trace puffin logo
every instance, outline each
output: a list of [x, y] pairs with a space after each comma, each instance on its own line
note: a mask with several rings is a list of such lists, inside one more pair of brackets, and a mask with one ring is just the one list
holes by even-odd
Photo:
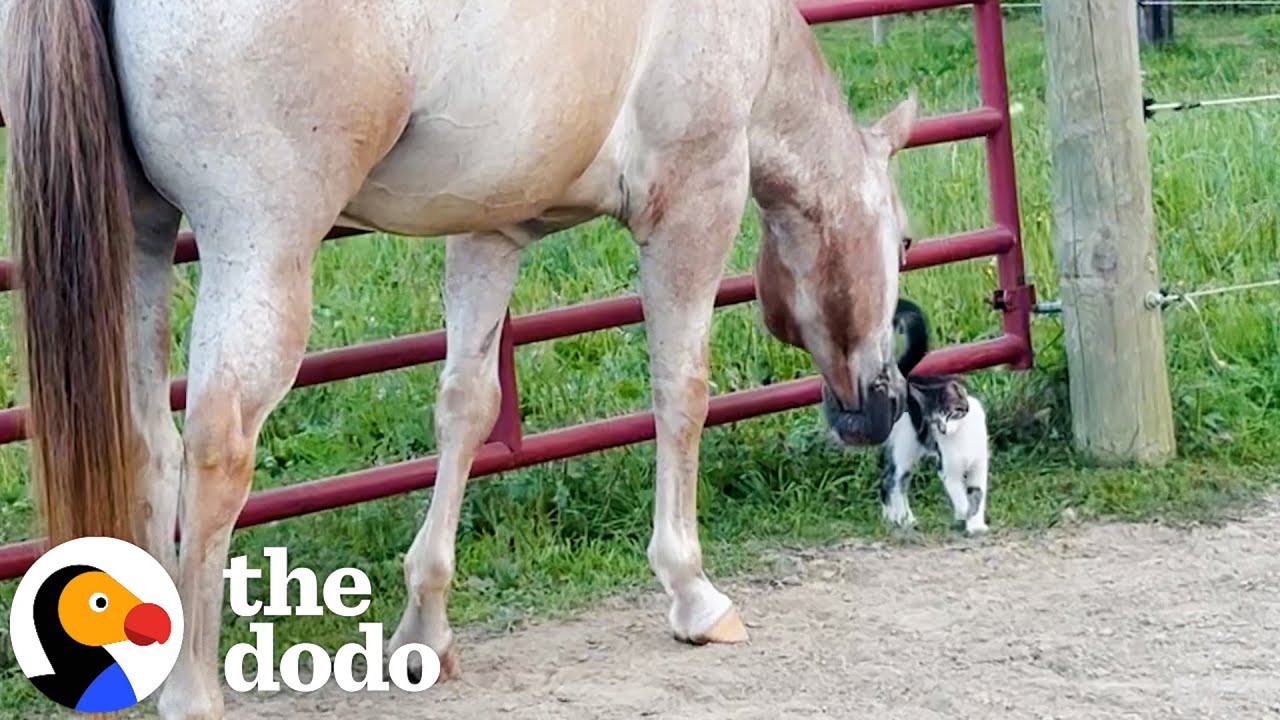
[[21, 579], [14, 596], [10, 618], [10, 633], [14, 654], [23, 673], [45, 696], [61, 705], [80, 712], [111, 712], [131, 707], [155, 692], [173, 668], [182, 642], [183, 618], [179, 595], [168, 573], [149, 553], [125, 541], [107, 537], [82, 537], [60, 544], [41, 556]]

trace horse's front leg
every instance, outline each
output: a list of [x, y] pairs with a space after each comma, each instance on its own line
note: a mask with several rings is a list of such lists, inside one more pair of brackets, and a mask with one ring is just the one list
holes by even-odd
[[647, 552], [653, 571], [672, 600], [669, 621], [677, 639], [693, 643], [745, 641], [748, 636], [730, 599], [713, 585], [703, 570], [697, 518], [697, 491], [700, 438], [708, 410], [708, 371], [709, 337], [715, 298], [727, 255], [738, 232], [747, 191], [748, 169], [745, 137], [714, 148], [682, 149], [668, 158], [667, 178], [678, 178], [667, 185], [653, 185], [645, 211], [628, 222], [641, 246], [640, 274], [646, 326], [656, 430], [656, 490], [653, 533]]
[[[519, 266], [520, 246], [499, 233], [450, 237], [446, 240], [445, 275], [445, 297], [447, 352], [435, 408], [435, 431], [439, 456], [438, 473], [427, 516], [408, 552], [404, 564], [408, 596], [404, 613], [388, 648], [391, 652], [408, 643], [427, 643], [440, 658], [440, 682], [458, 675], [457, 651], [447, 617], [447, 593], [455, 573], [455, 540], [464, 490], [475, 455], [494, 426], [501, 405], [498, 366], [499, 335]], [[419, 655], [411, 653], [410, 677], [420, 678]]]

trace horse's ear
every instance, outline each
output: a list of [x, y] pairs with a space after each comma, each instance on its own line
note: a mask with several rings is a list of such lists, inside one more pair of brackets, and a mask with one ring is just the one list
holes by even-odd
[[891, 155], [902, 149], [906, 146], [915, 123], [918, 112], [918, 103], [916, 90], [913, 86], [908, 92], [907, 98], [901, 102], [892, 110], [877, 121], [873, 127], [874, 130], [884, 136], [889, 143]]

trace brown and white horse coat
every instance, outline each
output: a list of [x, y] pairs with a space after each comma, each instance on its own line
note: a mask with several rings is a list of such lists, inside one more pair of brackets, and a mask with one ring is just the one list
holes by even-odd
[[[224, 568], [232, 526], [250, 491], [258, 431], [296, 377], [311, 323], [312, 261], [323, 236], [335, 225], [446, 239], [445, 297], [448, 350], [435, 407], [439, 473], [427, 517], [405, 559], [408, 604], [389, 647], [424, 641], [439, 653], [445, 677], [457, 672], [457, 650], [446, 612], [460, 505], [473, 457], [495, 422], [499, 404], [496, 336], [514, 284], [521, 250], [548, 233], [606, 214], [625, 222], [638, 244], [657, 433], [656, 504], [648, 559], [671, 600], [669, 622], [676, 637], [696, 643], [747, 638], [733, 604], [703, 572], [696, 513], [699, 439], [707, 410], [708, 337], [717, 286], [749, 196], [759, 204], [764, 229], [756, 274], [761, 306], [770, 333], [810, 352], [826, 384], [826, 410], [836, 434], [853, 446], [882, 442], [902, 410], [904, 386], [894, 364], [891, 329], [905, 221], [890, 174], [890, 158], [907, 143], [917, 107], [911, 97], [871, 127], [856, 126], [836, 80], [792, 0], [218, 0], [0, 0], [0, 104], [8, 121], [10, 225], [22, 276], [34, 473], [50, 542], [102, 533], [137, 541], [165, 563], [179, 584], [187, 618], [182, 655], [158, 702], [164, 718], [220, 718], [224, 712], [216, 668]], [[179, 220], [185, 214], [199, 241], [202, 274], [191, 331], [186, 422], [179, 435], [168, 402], [171, 261]], [[182, 543], [175, 553], [172, 530], [180, 520]]]

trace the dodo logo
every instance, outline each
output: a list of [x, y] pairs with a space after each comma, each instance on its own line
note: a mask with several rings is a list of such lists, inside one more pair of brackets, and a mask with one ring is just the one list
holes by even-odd
[[172, 670], [181, 646], [183, 619], [178, 592], [167, 572], [149, 553], [125, 541], [104, 537], [84, 537], [60, 544], [39, 558], [23, 577], [14, 595], [10, 620], [10, 633], [14, 654], [24, 674], [48, 698], [68, 708], [83, 712], [111, 712], [133, 706], [156, 691]]

